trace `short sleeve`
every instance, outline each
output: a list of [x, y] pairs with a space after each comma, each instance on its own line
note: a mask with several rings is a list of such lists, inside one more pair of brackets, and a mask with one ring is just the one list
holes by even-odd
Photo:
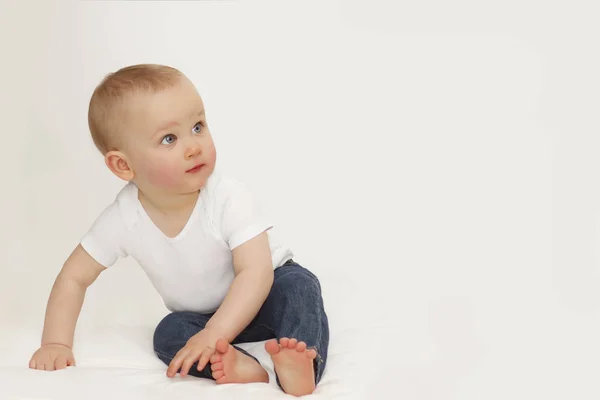
[[105, 209], [95, 221], [89, 231], [83, 237], [80, 243], [87, 253], [100, 264], [107, 268], [115, 264], [118, 259], [126, 256], [124, 251], [122, 242], [126, 231], [126, 227], [123, 219], [120, 214], [119, 205], [115, 202]]
[[251, 191], [244, 185], [236, 181], [230, 181], [226, 186], [226, 190], [222, 212], [221, 228], [223, 237], [231, 250], [273, 227], [271, 223], [265, 215], [262, 208]]

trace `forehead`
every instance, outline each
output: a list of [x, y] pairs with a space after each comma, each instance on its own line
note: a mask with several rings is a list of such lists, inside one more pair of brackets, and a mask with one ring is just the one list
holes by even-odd
[[186, 79], [182, 79], [181, 81], [172, 87], [157, 92], [147, 93], [140, 93], [133, 95], [130, 100], [130, 106], [132, 123], [136, 126], [137, 130], [145, 131], [149, 133], [165, 122], [180, 121], [186, 118], [193, 112], [197, 112], [204, 109], [202, 99], [193, 84]]

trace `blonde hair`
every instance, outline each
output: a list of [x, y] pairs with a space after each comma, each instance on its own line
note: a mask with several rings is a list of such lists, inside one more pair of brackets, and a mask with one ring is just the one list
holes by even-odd
[[156, 64], [139, 64], [122, 68], [115, 72], [108, 74], [95, 89], [91, 97], [88, 112], [88, 124], [94, 144], [103, 155], [112, 150], [117, 150], [119, 131], [122, 127], [126, 112], [124, 101], [128, 96], [138, 93], [155, 93], [173, 86], [185, 75], [178, 70], [168, 66]]

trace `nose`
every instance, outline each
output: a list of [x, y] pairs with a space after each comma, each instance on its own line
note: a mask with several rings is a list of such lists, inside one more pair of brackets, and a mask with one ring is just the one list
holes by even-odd
[[185, 152], [185, 158], [188, 159], [193, 158], [202, 154], [202, 152], [200, 144], [195, 141], [191, 140], [187, 145]]

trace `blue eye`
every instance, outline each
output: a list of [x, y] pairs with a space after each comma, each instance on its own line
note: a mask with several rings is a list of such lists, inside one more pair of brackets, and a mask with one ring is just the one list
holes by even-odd
[[174, 135], [170, 134], [168, 134], [162, 139], [161, 144], [171, 144], [175, 142], [176, 141], [176, 137]]
[[199, 122], [193, 127], [192, 131], [195, 133], [200, 133], [202, 128], [202, 124], [203, 123]]

